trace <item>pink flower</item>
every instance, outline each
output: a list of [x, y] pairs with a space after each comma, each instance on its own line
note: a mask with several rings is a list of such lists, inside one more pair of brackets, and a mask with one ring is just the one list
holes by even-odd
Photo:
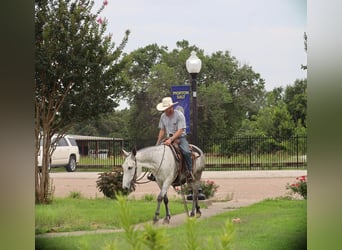
[[103, 22], [102, 18], [101, 17], [97, 19], [97, 22], [100, 24], [104, 23]]
[[108, 3], [108, 1], [106, 0], [104, 0], [103, 3], [103, 4], [105, 7]]
[[302, 181], [306, 181], [306, 176], [301, 176], [300, 179]]

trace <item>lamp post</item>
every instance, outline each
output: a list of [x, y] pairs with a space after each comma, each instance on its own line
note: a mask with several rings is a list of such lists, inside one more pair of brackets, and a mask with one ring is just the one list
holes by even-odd
[[192, 51], [190, 56], [186, 61], [186, 67], [189, 74], [190, 72], [191, 78], [192, 99], [192, 115], [193, 119], [192, 138], [192, 143], [197, 146], [197, 81], [196, 83], [197, 76], [201, 69], [201, 60], [196, 56], [196, 52]]

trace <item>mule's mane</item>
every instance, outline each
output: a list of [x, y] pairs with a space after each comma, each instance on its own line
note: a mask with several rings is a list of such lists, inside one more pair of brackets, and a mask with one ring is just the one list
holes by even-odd
[[151, 146], [143, 148], [138, 150], [136, 154], [136, 159], [146, 167], [148, 168], [155, 167], [159, 166], [161, 163], [161, 157], [163, 157], [163, 151], [165, 154], [165, 145], [159, 145], [155, 146]]
[[155, 146], [148, 146], [140, 149], [136, 152], [143, 153], [146, 151], [150, 150], [151, 149], [155, 149], [163, 145], [157, 145]]

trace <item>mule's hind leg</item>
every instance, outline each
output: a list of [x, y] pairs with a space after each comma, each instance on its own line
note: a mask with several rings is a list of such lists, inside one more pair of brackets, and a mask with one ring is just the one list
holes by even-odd
[[155, 214], [153, 218], [153, 223], [155, 224], [157, 221], [158, 223], [159, 217], [160, 206], [163, 199], [161, 193], [158, 195], [157, 201], [158, 203], [157, 202], [157, 207], [155, 211]]
[[[200, 206], [198, 204], [198, 186], [197, 184], [193, 184], [192, 191], [193, 189], [193, 194], [192, 209], [190, 215], [192, 217], [196, 215], [198, 217], [202, 216], [201, 215]], [[195, 212], [196, 209], [196, 214]]]
[[164, 197], [164, 203], [166, 211], [166, 215], [164, 219], [164, 222], [162, 223], [166, 223], [169, 224], [170, 220], [171, 217], [170, 212], [168, 205], [169, 200], [168, 199], [167, 194], [165, 194]]

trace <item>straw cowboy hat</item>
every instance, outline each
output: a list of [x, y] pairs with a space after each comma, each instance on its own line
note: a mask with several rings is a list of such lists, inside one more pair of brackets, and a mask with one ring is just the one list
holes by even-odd
[[174, 106], [174, 105], [178, 104], [178, 102], [174, 102], [174, 104], [171, 97], [166, 97], [164, 98], [163, 98], [161, 103], [159, 103], [156, 107], [158, 111], [164, 111], [170, 107]]

